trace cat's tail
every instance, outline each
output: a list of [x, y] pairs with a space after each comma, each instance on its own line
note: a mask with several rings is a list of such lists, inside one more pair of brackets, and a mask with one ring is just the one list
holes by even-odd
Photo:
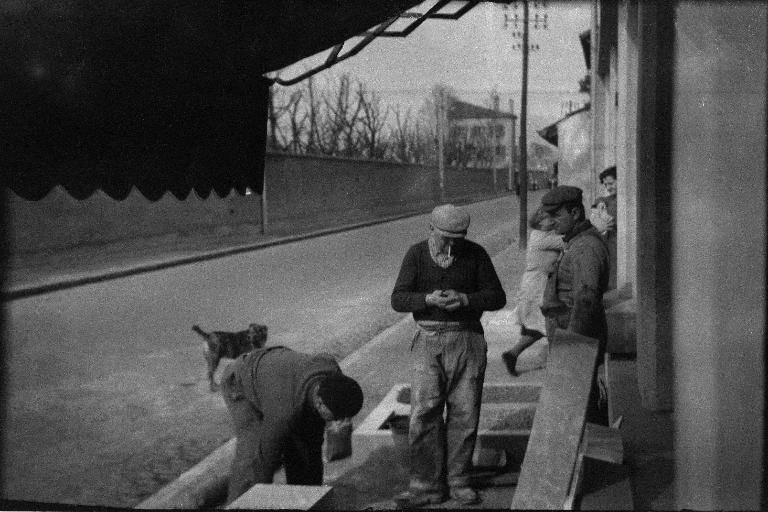
[[192, 330], [196, 332], [205, 338], [207, 338], [208, 335], [209, 334], [204, 331], [197, 325], [193, 325], [192, 328]]

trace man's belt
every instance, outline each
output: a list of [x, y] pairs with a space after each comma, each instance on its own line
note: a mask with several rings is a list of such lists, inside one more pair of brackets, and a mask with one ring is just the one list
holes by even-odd
[[433, 332], [437, 333], [441, 332], [470, 331], [482, 333], [483, 331], [481, 323], [478, 321], [471, 321], [467, 322], [463, 321], [444, 321], [420, 320], [416, 322], [418, 327], [428, 332]]

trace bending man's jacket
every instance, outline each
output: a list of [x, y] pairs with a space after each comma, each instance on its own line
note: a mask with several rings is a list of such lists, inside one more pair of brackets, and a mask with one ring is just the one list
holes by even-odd
[[228, 381], [226, 389], [240, 394], [252, 404], [261, 418], [261, 452], [264, 474], [269, 476], [281, 466], [283, 454], [282, 450], [287, 440], [311, 446], [322, 445], [325, 421], [311, 409], [306, 399], [309, 392], [318, 379], [326, 375], [341, 374], [341, 370], [333, 357], [328, 354], [307, 355], [282, 347], [269, 347], [253, 351], [241, 357], [229, 367], [230, 371], [222, 377]]

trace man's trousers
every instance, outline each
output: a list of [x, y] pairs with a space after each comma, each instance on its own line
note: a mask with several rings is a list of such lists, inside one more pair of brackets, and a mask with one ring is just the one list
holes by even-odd
[[416, 492], [444, 492], [447, 487], [456, 488], [469, 486], [473, 452], [477, 434], [486, 361], [487, 345], [479, 323], [474, 330], [429, 329], [418, 328], [411, 347], [412, 364], [411, 411], [409, 430], [410, 462], [410, 489]]

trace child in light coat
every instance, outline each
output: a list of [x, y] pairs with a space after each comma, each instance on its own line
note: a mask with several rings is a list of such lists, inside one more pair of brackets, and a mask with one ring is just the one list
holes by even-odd
[[516, 299], [517, 304], [513, 313], [516, 317], [521, 327], [521, 335], [519, 341], [509, 350], [503, 353], [502, 357], [511, 375], [517, 376], [516, 367], [517, 359], [523, 351], [545, 335], [546, 330], [544, 317], [541, 311], [542, 299], [548, 276], [559, 256], [564, 246], [563, 238], [554, 231], [554, 222], [550, 215], [540, 208], [529, 218], [529, 225], [531, 229], [527, 246], [526, 261], [526, 268], [521, 281], [519, 292]]

